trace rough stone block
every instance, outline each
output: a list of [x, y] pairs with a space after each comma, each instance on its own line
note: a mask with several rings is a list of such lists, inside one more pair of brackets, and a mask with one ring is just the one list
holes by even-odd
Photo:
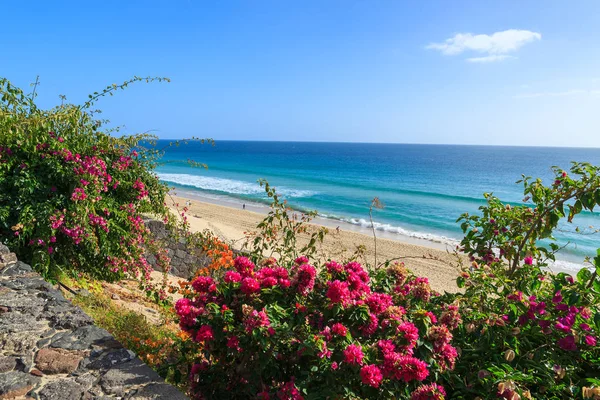
[[12, 371], [0, 374], [0, 400], [13, 399], [25, 395], [31, 390], [40, 382], [40, 378], [20, 371]]
[[121, 397], [125, 392], [127, 387], [148, 383], [155, 381], [160, 381], [161, 379], [154, 371], [139, 360], [137, 359], [117, 366], [107, 371], [101, 379], [100, 384], [103, 390], [108, 394], [113, 394]]
[[83, 387], [72, 379], [62, 379], [54, 381], [47, 384], [37, 393], [40, 400], [56, 400], [77, 399], [81, 399], [85, 391]]
[[62, 349], [45, 348], [38, 351], [35, 357], [35, 363], [38, 369], [46, 374], [58, 374], [63, 373], [68, 374], [74, 371], [78, 368], [80, 361], [84, 358], [84, 353], [80, 351], [70, 351]]

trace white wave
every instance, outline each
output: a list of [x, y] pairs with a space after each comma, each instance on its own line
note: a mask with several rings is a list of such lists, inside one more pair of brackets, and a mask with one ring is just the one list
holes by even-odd
[[[257, 183], [251, 183], [243, 181], [186, 174], [158, 173], [158, 177], [162, 180], [176, 184], [190, 186], [205, 190], [211, 190], [225, 193], [243, 195], [259, 195], [265, 193], [264, 189]], [[277, 187], [277, 192], [282, 196], [293, 198], [314, 196], [316, 192], [306, 190], [294, 189], [282, 187]]]
[[590, 268], [590, 264], [578, 263], [561, 260], [557, 260], [550, 263], [548, 268], [554, 272], [565, 272], [571, 274], [575, 274], [584, 268]]
[[[459, 242], [456, 239], [440, 235], [430, 233], [420, 232], [408, 230], [398, 226], [376, 222], [374, 222], [373, 225], [377, 231], [401, 235], [407, 237], [424, 240], [428, 241], [452, 246], [456, 246]], [[351, 218], [340, 218], [340, 220], [347, 223], [365, 228], [371, 228], [371, 222], [365, 219]]]

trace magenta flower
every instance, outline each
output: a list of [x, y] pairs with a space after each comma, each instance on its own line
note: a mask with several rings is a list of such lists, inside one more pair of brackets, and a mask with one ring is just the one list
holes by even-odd
[[332, 325], [331, 330], [332, 333], [339, 336], [346, 336], [348, 331], [346, 327], [342, 324], [340, 323], [336, 323]]
[[430, 384], [421, 386], [411, 393], [410, 400], [445, 400], [446, 393], [443, 386], [439, 385], [435, 383]]
[[232, 271], [228, 271], [225, 273], [224, 280], [226, 283], [239, 282], [241, 281], [241, 276], [238, 272]]
[[585, 343], [589, 346], [596, 346], [597, 342], [596, 338], [595, 337], [590, 335], [586, 335], [585, 338]]
[[573, 335], [569, 335], [565, 337], [560, 339], [557, 343], [560, 348], [566, 351], [576, 351], [577, 347], [575, 343], [575, 339]]
[[214, 339], [214, 336], [212, 328], [208, 325], [202, 325], [199, 329], [194, 339], [198, 342], [205, 342], [210, 341]]
[[380, 384], [383, 379], [383, 376], [379, 368], [375, 365], [366, 365], [361, 368], [360, 373], [361, 379], [363, 383], [372, 387], [378, 388]]
[[361, 365], [363, 361], [364, 355], [362, 349], [359, 345], [350, 344], [352, 345], [347, 346], [343, 353], [345, 362], [352, 365]]
[[249, 295], [257, 292], [260, 291], [260, 286], [259, 282], [252, 278], [248, 277], [247, 277], [243, 279], [241, 284], [240, 289], [244, 294]]
[[340, 304], [344, 306], [349, 302], [350, 298], [350, 292], [348, 289], [348, 283], [336, 280], [332, 282], [328, 282], [328, 289], [326, 295], [330, 300], [332, 304]]

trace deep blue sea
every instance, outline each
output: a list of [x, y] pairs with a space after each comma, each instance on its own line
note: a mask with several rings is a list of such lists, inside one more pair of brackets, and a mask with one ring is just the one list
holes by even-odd
[[[291, 206], [300, 210], [317, 210], [322, 217], [340, 220], [359, 226], [367, 226], [370, 200], [377, 196], [386, 206], [375, 212], [376, 228], [390, 235], [409, 236], [438, 242], [451, 242], [462, 237], [456, 220], [462, 212], [474, 213], [484, 203], [482, 193], [492, 192], [504, 201], [519, 203], [523, 200], [523, 186], [515, 183], [523, 174], [543, 178], [545, 182], [550, 182], [552, 164], [568, 169], [572, 160], [587, 161], [600, 166], [600, 149], [564, 148], [395, 144], [217, 141], [214, 147], [193, 142], [179, 147], [169, 147], [163, 159], [168, 163], [158, 168], [160, 178], [177, 188], [213, 197], [228, 196], [250, 203], [267, 203], [264, 191], [257, 183], [258, 178], [267, 179], [289, 202]], [[564, 224], [556, 235], [560, 244], [571, 242], [560, 257], [565, 261], [581, 263], [586, 255], [594, 255], [600, 246], [600, 234], [582, 235], [574, 232], [574, 227]], [[589, 226], [600, 227], [599, 213], [585, 212], [573, 222], [589, 231]], [[186, 163], [187, 159], [207, 163], [208, 169], [193, 168]], [[158, 148], [169, 142], [159, 141]]]

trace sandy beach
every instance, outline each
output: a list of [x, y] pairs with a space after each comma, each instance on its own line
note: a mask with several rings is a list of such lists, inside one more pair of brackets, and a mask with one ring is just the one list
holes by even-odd
[[[179, 195], [173, 195], [166, 200], [169, 205], [176, 201], [181, 209], [188, 204], [188, 215], [191, 231], [200, 231], [209, 229], [223, 240], [238, 249], [242, 246], [245, 240], [245, 233], [254, 231], [257, 225], [264, 217], [269, 208], [260, 209], [248, 207], [244, 210], [240, 205], [234, 208], [235, 203], [224, 202], [227, 206], [217, 204], [213, 201], [209, 202]], [[388, 259], [400, 258], [417, 275], [429, 278], [432, 288], [439, 291], [457, 291], [455, 280], [458, 274], [456, 258], [451, 249], [446, 250], [439, 244], [432, 243], [431, 247], [407, 242], [377, 237], [377, 259], [379, 264]], [[329, 231], [321, 248], [320, 253], [339, 260], [349, 256], [360, 245], [364, 245], [364, 256], [370, 263], [374, 263], [374, 242], [373, 237], [365, 234], [344, 229], [337, 230], [336, 226], [332, 226], [331, 222], [316, 219], [310, 228], [315, 230], [324, 225]], [[306, 243], [305, 237], [300, 237], [299, 244]]]

